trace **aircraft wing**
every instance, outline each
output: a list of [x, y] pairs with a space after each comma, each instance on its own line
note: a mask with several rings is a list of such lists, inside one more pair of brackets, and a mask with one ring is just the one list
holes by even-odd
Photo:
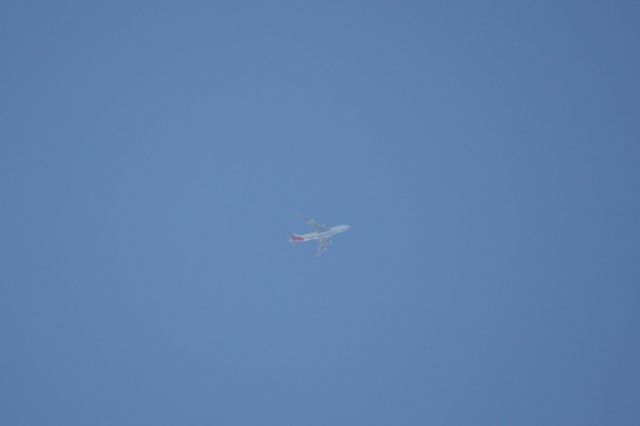
[[316, 257], [321, 255], [326, 251], [327, 251], [330, 245], [332, 244], [333, 240], [330, 238], [319, 239], [319, 245], [318, 249], [316, 253]]
[[305, 223], [312, 227], [317, 231], [315, 232], [323, 232], [329, 230], [326, 226], [315, 221], [314, 219], [308, 218], [300, 214], [298, 214], [302, 219]]

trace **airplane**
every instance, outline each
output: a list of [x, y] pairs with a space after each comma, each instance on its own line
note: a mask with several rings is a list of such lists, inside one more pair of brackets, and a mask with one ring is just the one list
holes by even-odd
[[296, 214], [301, 217], [304, 222], [314, 228], [316, 232], [312, 232], [300, 235], [293, 233], [289, 234], [289, 241], [294, 245], [305, 241], [318, 240], [319, 244], [318, 250], [315, 255], [318, 256], [322, 255], [329, 247], [332, 243], [332, 237], [340, 233], [348, 231], [352, 226], [346, 225], [341, 225], [329, 227], [318, 223], [315, 220], [307, 218], [300, 214]]

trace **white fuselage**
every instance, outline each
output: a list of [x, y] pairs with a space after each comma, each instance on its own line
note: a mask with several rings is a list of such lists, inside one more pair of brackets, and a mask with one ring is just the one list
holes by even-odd
[[326, 231], [320, 232], [312, 232], [299, 235], [300, 237], [304, 238], [304, 241], [324, 239], [330, 238], [337, 234], [348, 231], [352, 227], [348, 225], [339, 225], [331, 227]]

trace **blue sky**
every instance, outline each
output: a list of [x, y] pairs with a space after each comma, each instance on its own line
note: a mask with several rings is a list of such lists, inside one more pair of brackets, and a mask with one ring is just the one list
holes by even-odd
[[[640, 420], [639, 316], [640, 112], [640, 7], [635, 2], [202, 2], [4, 2], [0, 6], [0, 180], [2, 225], [0, 283], [0, 423], [10, 425], [391, 425], [541, 425], [636, 425]], [[289, 246], [286, 233], [307, 231], [298, 211], [329, 225], [349, 223], [354, 229], [339, 236], [326, 256], [314, 258], [315, 245]]]

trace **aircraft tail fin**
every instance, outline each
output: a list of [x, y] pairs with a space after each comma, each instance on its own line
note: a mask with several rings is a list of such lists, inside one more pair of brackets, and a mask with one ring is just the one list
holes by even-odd
[[304, 241], [306, 240], [302, 237], [294, 233], [290, 233], [289, 236], [289, 240], [292, 244], [296, 244]]

